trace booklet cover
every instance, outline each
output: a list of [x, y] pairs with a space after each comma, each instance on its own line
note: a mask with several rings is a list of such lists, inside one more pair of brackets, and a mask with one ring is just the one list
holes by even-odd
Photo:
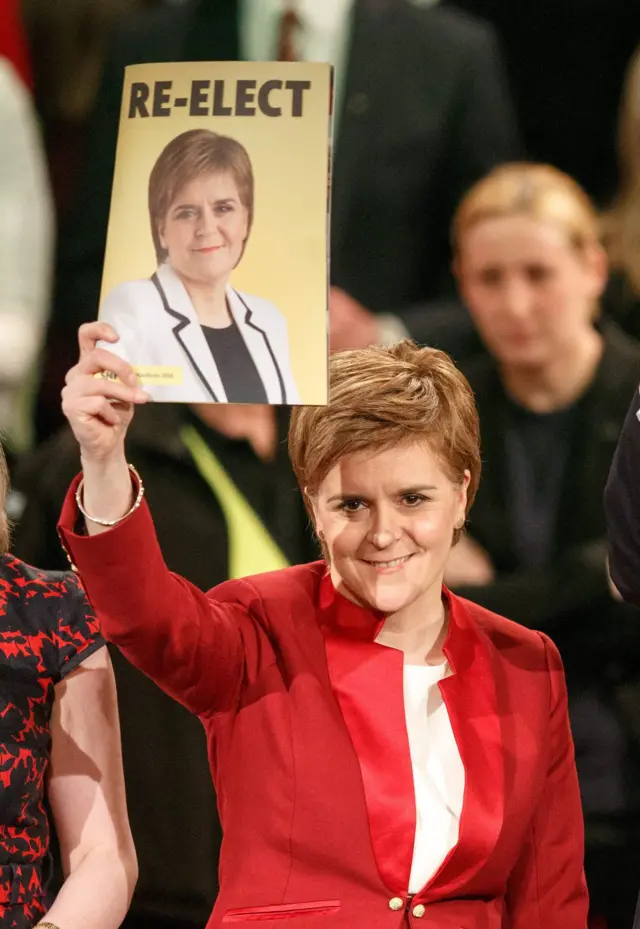
[[329, 64], [268, 62], [206, 62], [137, 65], [126, 68], [99, 313], [99, 318], [110, 323], [119, 335], [118, 343], [103, 345], [130, 361], [153, 400], [171, 402], [224, 402], [323, 405], [328, 400], [328, 239], [331, 137], [332, 70]]

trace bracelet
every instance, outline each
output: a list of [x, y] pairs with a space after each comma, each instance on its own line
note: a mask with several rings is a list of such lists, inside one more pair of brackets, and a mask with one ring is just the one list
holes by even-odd
[[[128, 464], [129, 469], [135, 477], [138, 483], [138, 490], [136, 498], [129, 510], [122, 516], [113, 520], [109, 520], [89, 515], [84, 508], [82, 498], [82, 492], [84, 484], [84, 477], [82, 477], [75, 494], [76, 503], [79, 510], [86, 519], [102, 526], [109, 527], [113, 527], [131, 515], [141, 504], [145, 491], [143, 482], [137, 470], [132, 464]], [[39, 924], [45, 926], [48, 924]], [[53, 929], [59, 929], [54, 926]]]
[[33, 929], [59, 929], [59, 927], [54, 924], [50, 922], [39, 922]]

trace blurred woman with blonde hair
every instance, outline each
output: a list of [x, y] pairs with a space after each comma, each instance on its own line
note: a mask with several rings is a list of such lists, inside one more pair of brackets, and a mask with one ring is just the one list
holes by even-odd
[[524, 163], [501, 166], [473, 188], [459, 207], [453, 232], [459, 288], [489, 354], [465, 369], [478, 403], [483, 442], [483, 476], [467, 534], [451, 552], [444, 578], [457, 592], [527, 626], [546, 630], [558, 643], [567, 668], [571, 714], [588, 836], [607, 834], [607, 845], [588, 844], [587, 874], [595, 912], [630, 924], [636, 888], [624, 882], [622, 863], [636, 843], [630, 835], [632, 802], [625, 754], [628, 746], [616, 691], [603, 669], [615, 666], [616, 685], [625, 674], [636, 680], [639, 663], [637, 625], [625, 605], [613, 601], [608, 584], [606, 531], [602, 500], [608, 469], [640, 367], [640, 347], [616, 327], [600, 320], [600, 298], [607, 281], [607, 260], [599, 239], [598, 216], [586, 194], [574, 180], [551, 166]]

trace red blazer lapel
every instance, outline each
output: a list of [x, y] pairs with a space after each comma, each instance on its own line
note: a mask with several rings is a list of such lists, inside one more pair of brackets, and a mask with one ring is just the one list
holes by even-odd
[[406, 893], [409, 881], [415, 835], [416, 811], [412, 768], [404, 710], [403, 685], [403, 654], [399, 651], [376, 644], [374, 640], [382, 623], [381, 617], [352, 603], [335, 592], [329, 579], [325, 578], [321, 592], [321, 623], [324, 636], [330, 680], [360, 764], [374, 856], [381, 879], [392, 894], [401, 895]]
[[[329, 578], [324, 577], [320, 593], [320, 620], [325, 642], [330, 681], [359, 760], [374, 855], [382, 881], [396, 895], [406, 894], [409, 882], [415, 835], [416, 814], [414, 786], [404, 709], [402, 652], [374, 643], [383, 621], [383, 617], [356, 605], [336, 593]], [[473, 620], [464, 601], [443, 590], [449, 601], [449, 631], [444, 649], [453, 674], [439, 683], [465, 770], [465, 787], [458, 842], [428, 884], [415, 896], [417, 900], [431, 901], [464, 893], [491, 856], [502, 829], [505, 803], [505, 747], [496, 688], [497, 673], [490, 644]]]
[[450, 605], [450, 626], [444, 650], [453, 671], [440, 685], [465, 770], [465, 788], [458, 843], [420, 895], [424, 900], [455, 896], [468, 885], [490, 858], [503, 825], [505, 798], [505, 749], [496, 688], [496, 672], [489, 642], [473, 621], [463, 600], [445, 591]]

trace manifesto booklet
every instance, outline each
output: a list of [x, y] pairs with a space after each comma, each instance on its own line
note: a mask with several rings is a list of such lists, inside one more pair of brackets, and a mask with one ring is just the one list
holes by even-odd
[[194, 403], [213, 402], [323, 405], [328, 400], [328, 238], [331, 136], [332, 68], [326, 63], [206, 62], [135, 65], [126, 68], [98, 319], [109, 322], [119, 336], [117, 343], [103, 345], [131, 363], [154, 401]]

